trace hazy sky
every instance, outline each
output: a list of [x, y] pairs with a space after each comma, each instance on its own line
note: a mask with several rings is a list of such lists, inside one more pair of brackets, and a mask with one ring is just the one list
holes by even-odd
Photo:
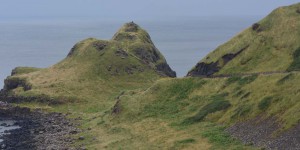
[[9, 18], [21, 18], [44, 17], [87, 17], [119, 18], [129, 19], [144, 18], [144, 19], [151, 18], [151, 19], [181, 16], [230, 16], [234, 15], [245, 16], [264, 16], [274, 9], [280, 6], [288, 5], [299, 2], [299, 0], [2, 0], [0, 6], [0, 19]]

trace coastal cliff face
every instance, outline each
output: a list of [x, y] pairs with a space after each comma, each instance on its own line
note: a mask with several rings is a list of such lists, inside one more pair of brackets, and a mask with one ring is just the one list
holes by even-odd
[[300, 23], [299, 4], [289, 6], [281, 7], [275, 10], [265, 18], [258, 22], [253, 24], [252, 26], [240, 33], [229, 41], [220, 46], [215, 50], [210, 53], [188, 72], [187, 76], [208, 76], [222, 74], [247, 73], [277, 71], [286, 71], [299, 70], [299, 68], [292, 66], [299, 66], [297, 62], [299, 58], [295, 57], [300, 46]]

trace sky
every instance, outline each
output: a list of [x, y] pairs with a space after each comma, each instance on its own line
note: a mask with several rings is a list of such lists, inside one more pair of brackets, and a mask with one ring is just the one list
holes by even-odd
[[299, 2], [299, 0], [2, 0], [0, 6], [0, 19], [5, 19], [36, 18], [51, 17], [55, 18], [64, 17], [96, 17], [110, 19], [116, 19], [120, 18], [127, 19], [160, 19], [172, 17], [190, 17], [213, 16], [260, 16], [262, 17], [266, 15], [275, 8]]

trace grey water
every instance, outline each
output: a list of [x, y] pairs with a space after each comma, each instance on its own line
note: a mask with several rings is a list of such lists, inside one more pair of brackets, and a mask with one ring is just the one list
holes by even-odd
[[[124, 23], [133, 20], [111, 19], [106, 20], [94, 18], [65, 18], [61, 19], [45, 18], [32, 18], [28, 19], [8, 19], [0, 20], [0, 87], [3, 87], [3, 81], [10, 73], [12, 69], [18, 66], [48, 67], [56, 63], [64, 58], [75, 43], [89, 37], [94, 37], [100, 39], [110, 39], [113, 35]], [[227, 41], [235, 35], [253, 24], [261, 18], [253, 16], [230, 17], [193, 17], [175, 18], [152, 20], [134, 20], [135, 22], [148, 31], [156, 46], [166, 58], [172, 69], [176, 71], [179, 77], [185, 76], [190, 69], [200, 60], [211, 51], [221, 44]]]
[[4, 141], [3, 140], [2, 138], [1, 140], [1, 136], [3, 136], [5, 134], [9, 134], [9, 131], [16, 129], [18, 129], [21, 127], [17, 125], [13, 125], [17, 122], [13, 120], [0, 120], [0, 142]]

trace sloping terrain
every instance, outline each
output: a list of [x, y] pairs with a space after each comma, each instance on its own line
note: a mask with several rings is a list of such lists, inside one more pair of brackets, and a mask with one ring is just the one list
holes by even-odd
[[[278, 8], [267, 17], [241, 33], [228, 42], [218, 48], [201, 61], [187, 74], [192, 77], [178, 79], [161, 77], [174, 77], [175, 73], [170, 69], [165, 60], [152, 43], [148, 34], [134, 23], [128, 23], [118, 31], [110, 41], [104, 41], [93, 39], [88, 39], [78, 43], [71, 50], [67, 58], [52, 67], [44, 69], [30, 68], [17, 68], [13, 71], [13, 75], [5, 81], [5, 86], [2, 92], [3, 99], [10, 101], [20, 101], [17, 105], [49, 111], [65, 113], [80, 123], [81, 133], [74, 135], [75, 140], [80, 137], [73, 145], [93, 149], [219, 149], [299, 149], [299, 135], [300, 109], [299, 93], [300, 89], [299, 58], [300, 3], [292, 6]], [[200, 76], [209, 78], [192, 78]]]
[[299, 14], [300, 4], [290, 5], [292, 6], [281, 7], [275, 10], [265, 18], [254, 24], [249, 28], [240, 33], [229, 41], [219, 47], [204, 58], [186, 75], [188, 76], [209, 76], [219, 74], [232, 74], [265, 72], [282, 71], [287, 71], [300, 70], [299, 66], [300, 36], [300, 12]]
[[148, 33], [133, 22], [124, 25], [114, 36], [111, 40], [107, 41], [90, 38], [77, 43], [71, 50], [66, 58], [60, 62], [48, 68], [42, 69], [26, 67], [19, 67], [13, 70], [12, 75], [5, 80], [4, 91], [11, 91], [7, 94], [21, 96], [42, 96], [43, 99], [47, 97], [60, 100], [58, 103], [69, 101], [75, 101], [94, 99], [99, 99], [102, 97], [101, 93], [108, 94], [114, 92], [120, 92], [117, 90], [125, 87], [128, 89], [139, 87], [151, 83], [161, 77], [175, 77], [176, 73], [170, 68], [165, 59], [152, 42]]

